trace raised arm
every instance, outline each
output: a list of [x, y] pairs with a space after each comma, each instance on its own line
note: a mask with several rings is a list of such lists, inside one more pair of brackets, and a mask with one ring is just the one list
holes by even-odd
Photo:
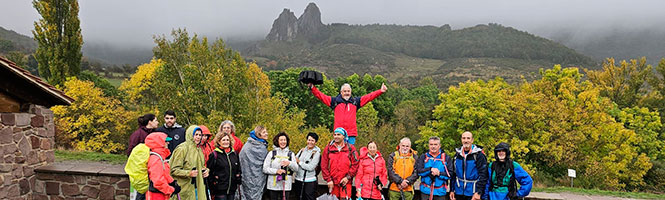
[[332, 98], [331, 97], [326, 95], [320, 91], [315, 87], [317, 86], [312, 86], [311, 89], [312, 94], [318, 99], [325, 104], [325, 105], [330, 107]]

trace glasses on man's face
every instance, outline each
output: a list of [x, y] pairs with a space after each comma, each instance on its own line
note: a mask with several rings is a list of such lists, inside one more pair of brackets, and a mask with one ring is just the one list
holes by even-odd
[[167, 120], [171, 120], [176, 118], [174, 117], [166, 117], [163, 119]]

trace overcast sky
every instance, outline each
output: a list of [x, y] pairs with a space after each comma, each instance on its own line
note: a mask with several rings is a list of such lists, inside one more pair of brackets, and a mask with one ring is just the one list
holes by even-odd
[[[618, 28], [639, 29], [655, 26], [665, 30], [665, 1], [661, 0], [504, 0], [461, 0], [457, 1], [431, 0], [330, 0], [326, 1], [314, 1], [321, 10], [323, 23], [373, 24], [436, 25], [450, 24], [454, 30], [479, 24], [497, 23], [547, 37], [558, 30], [567, 30], [585, 37], [592, 36], [601, 30]], [[119, 0], [80, 0], [80, 17], [83, 37], [85, 42], [106, 43], [116, 46], [138, 45], [143, 46], [153, 46], [152, 35], [168, 34], [174, 28], [187, 28], [189, 32], [193, 32], [215, 38], [220, 37], [233, 39], [246, 38], [262, 38], [268, 33], [273, 21], [284, 8], [290, 8], [298, 18], [310, 1], [294, 0]], [[0, 26], [30, 36], [34, 21], [40, 18], [29, 0], [3, 0], [2, 4], [4, 8], [0, 14]]]

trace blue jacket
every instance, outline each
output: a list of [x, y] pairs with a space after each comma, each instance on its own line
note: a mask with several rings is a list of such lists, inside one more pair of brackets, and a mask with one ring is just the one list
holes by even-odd
[[[422, 194], [429, 195], [431, 191], [432, 182], [434, 182], [433, 196], [443, 196], [447, 194], [448, 188], [448, 182], [453, 175], [454, 171], [450, 170], [453, 168], [450, 157], [440, 150], [441, 153], [435, 157], [434, 157], [428, 152], [425, 153], [418, 158], [416, 162], [416, 169], [418, 174], [421, 178], [420, 190]], [[440, 172], [440, 176], [431, 176], [431, 168], [437, 168]]]
[[[491, 178], [486, 183], [486, 187], [484, 195], [483, 194], [482, 199], [497, 200], [509, 200], [508, 193], [508, 187], [498, 185], [508, 185], [512, 174], [509, 169], [503, 180], [502, 179], [503, 184], [499, 184], [496, 178], [496, 174], [493, 174], [491, 170], [491, 163], [488, 169]], [[530, 176], [518, 163], [513, 161], [513, 165], [515, 176], [515, 180], [520, 186], [519, 190], [517, 190], [517, 196], [521, 198], [528, 196], [531, 190], [533, 181]], [[496, 187], [490, 189], [491, 181], [492, 181]]]
[[478, 193], [482, 196], [485, 190], [485, 186], [488, 178], [487, 167], [487, 159], [480, 146], [472, 145], [470, 152], [463, 152], [463, 148], [456, 149], [456, 153], [454, 159], [454, 166], [455, 176], [452, 180], [454, 186], [453, 191], [458, 195], [469, 196], [473, 196], [474, 193]]

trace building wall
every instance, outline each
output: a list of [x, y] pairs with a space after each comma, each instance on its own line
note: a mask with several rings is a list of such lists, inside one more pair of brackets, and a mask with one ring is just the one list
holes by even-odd
[[53, 147], [54, 143], [55, 127], [53, 119], [53, 112], [47, 108], [31, 104], [28, 113], [0, 113], [0, 199], [30, 199], [35, 184], [36, 178], [34, 170], [37, 168], [48, 165], [54, 162], [55, 158]]

